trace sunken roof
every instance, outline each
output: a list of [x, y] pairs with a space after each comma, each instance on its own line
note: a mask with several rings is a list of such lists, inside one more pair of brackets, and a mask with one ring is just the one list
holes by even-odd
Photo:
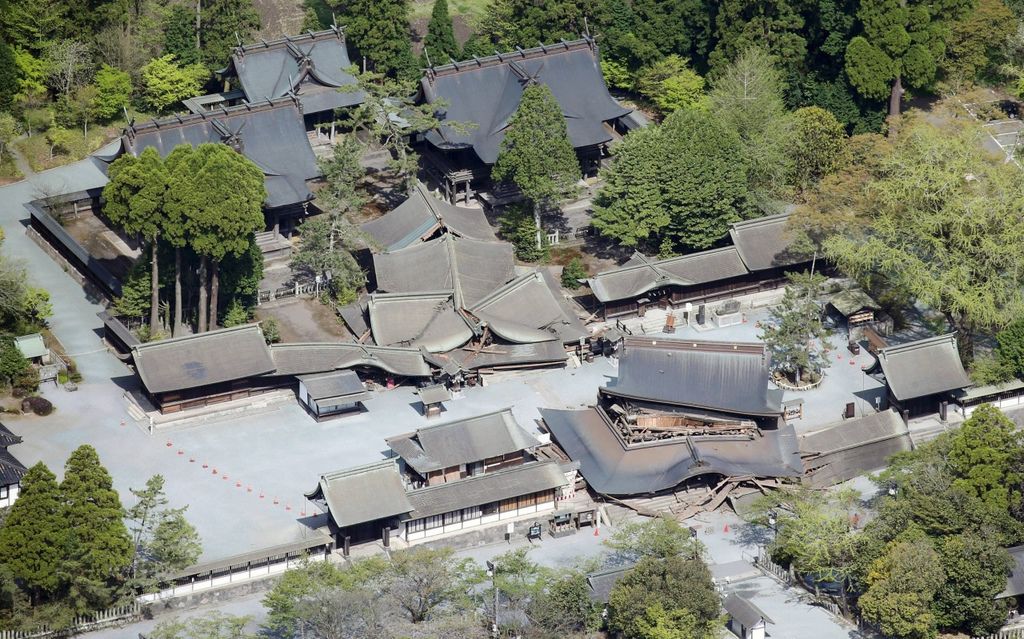
[[509, 408], [496, 412], [421, 428], [414, 432], [386, 439], [388, 446], [405, 460], [406, 464], [421, 474], [525, 450], [536, 446], [540, 443], [520, 427]]
[[673, 285], [685, 287], [747, 275], [747, 270], [736, 248], [731, 246], [661, 260], [653, 259], [637, 253], [622, 267], [598, 273], [586, 281], [599, 301], [604, 302], [635, 297], [665, 286]]
[[338, 527], [348, 527], [384, 518], [407, 514], [413, 510], [395, 460], [391, 459], [322, 475], [316, 488], [305, 495], [309, 500], [325, 505], [331, 517]]
[[230, 64], [220, 74], [237, 76], [247, 100], [251, 102], [294, 95], [302, 106], [304, 113], [311, 114], [361, 104], [366, 97], [357, 88], [357, 81], [348, 71], [352, 64], [349, 58], [344, 34], [339, 27], [236, 47], [232, 52]]
[[474, 305], [497, 288], [511, 280], [514, 274], [513, 247], [508, 243], [483, 241], [447, 234], [436, 239], [412, 245], [402, 249], [372, 256], [379, 291], [391, 293], [417, 293], [427, 291], [452, 290], [457, 308], [466, 308]]
[[589, 337], [590, 333], [576, 314], [569, 307], [547, 269], [530, 272], [512, 281], [483, 298], [468, 310], [500, 337], [513, 343], [532, 343], [548, 341], [556, 338], [562, 343], [576, 342], [581, 338]]
[[898, 401], [961, 389], [971, 385], [959, 356], [955, 333], [934, 337], [880, 349], [876, 355], [889, 389]]
[[770, 356], [761, 343], [715, 342], [629, 336], [623, 340], [616, 381], [601, 389], [601, 393], [623, 398], [751, 416], [777, 416], [781, 414], [780, 397], [768, 389]]
[[725, 597], [722, 605], [729, 616], [736, 620], [746, 628], [752, 628], [762, 621], [769, 623], [775, 623], [765, 613], [748, 599], [735, 593], [731, 593]]
[[458, 236], [485, 241], [496, 241], [496, 237], [482, 210], [459, 207], [433, 196], [422, 183], [417, 183], [413, 193], [395, 209], [378, 218], [361, 225], [361, 229], [387, 251], [398, 250], [427, 239], [441, 228]]
[[799, 436], [799, 447], [807, 473], [807, 482], [814, 486], [827, 487], [875, 471], [886, 466], [890, 457], [898, 452], [909, 451], [912, 447], [907, 427], [895, 411], [887, 410], [858, 418], [835, 423], [820, 430]]
[[131, 124], [125, 129], [121, 139], [121, 151], [139, 155], [145, 148], [153, 147], [165, 158], [177, 145], [186, 144], [197, 146], [204, 143], [223, 143], [233, 147], [258, 166], [264, 173], [267, 193], [264, 208], [273, 208], [303, 203], [313, 198], [306, 181], [321, 176], [303, 124], [302, 111], [291, 97], [221, 109], [202, 113], [171, 117], [139, 124]]
[[608, 142], [612, 137], [605, 123], [627, 115], [631, 110], [623, 107], [609, 93], [601, 72], [597, 47], [592, 39], [579, 40], [515, 51], [431, 68], [420, 82], [423, 99], [430, 104], [441, 99], [445, 104], [441, 119], [471, 125], [458, 130], [447, 126], [424, 134], [430, 143], [441, 149], [471, 148], [484, 164], [494, 164], [507, 126], [518, 107], [524, 88], [532, 83], [544, 84], [550, 88], [564, 115], [570, 139], [576, 149]]
[[757, 271], [798, 264], [809, 261], [811, 257], [794, 249], [793, 244], [794, 236], [787, 229], [789, 213], [783, 213], [734, 223], [730, 231], [730, 236], [746, 268], [751, 271]]
[[564, 485], [568, 482], [558, 461], [529, 463], [454, 481], [409, 491], [407, 497], [413, 508], [410, 518], [422, 518], [454, 511], [463, 508], [478, 506], [511, 498], [554, 489]]
[[526, 344], [509, 344], [495, 343], [484, 347], [467, 346], [441, 354], [429, 354], [429, 358], [438, 368], [471, 371], [563, 364], [567, 358], [565, 348], [559, 340], [553, 339], [548, 341]]
[[318, 343], [274, 344], [270, 349], [277, 375], [301, 375], [329, 371], [346, 368], [375, 368], [391, 374], [413, 377], [429, 377], [432, 371], [423, 356], [423, 352], [416, 348], [384, 347], [350, 342], [352, 343]]
[[317, 402], [332, 403], [350, 403], [369, 399], [370, 395], [356, 373], [350, 369], [309, 375], [298, 376], [298, 380], [302, 382], [310, 398]]
[[276, 367], [261, 330], [258, 324], [247, 324], [203, 333], [139, 344], [132, 347], [134, 364], [143, 384], [150, 393], [162, 393], [206, 386], [274, 372]]
[[369, 318], [374, 340], [378, 345], [391, 346], [418, 346], [430, 352], [444, 352], [461, 346], [472, 338], [473, 332], [465, 319], [454, 305], [452, 291], [436, 292], [381, 294], [371, 294], [368, 303]]
[[621, 495], [652, 494], [673, 488], [689, 478], [705, 474], [718, 474], [727, 476], [748, 475], [760, 477], [797, 477], [803, 472], [793, 427], [789, 425], [748, 435], [716, 435], [681, 437], [675, 439], [629, 444], [621, 437], [615, 424], [603, 409], [591, 408], [583, 410], [541, 409], [542, 418], [553, 437], [568, 456], [580, 465], [579, 470], [591, 488], [602, 494]]

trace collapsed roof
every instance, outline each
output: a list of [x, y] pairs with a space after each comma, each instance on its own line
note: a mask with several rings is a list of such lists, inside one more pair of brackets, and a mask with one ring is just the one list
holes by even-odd
[[562, 344], [578, 342], [582, 338], [589, 337], [590, 333], [568, 306], [548, 271], [544, 269], [532, 271], [519, 277], [491, 293], [469, 308], [470, 313], [486, 325], [498, 336], [513, 343], [534, 343], [547, 341], [557, 338]]
[[530, 449], [539, 445], [538, 441], [530, 435], [517, 423], [509, 408], [491, 413], [426, 427], [413, 432], [386, 439], [387, 444], [411, 468], [423, 476], [427, 473]]
[[579, 148], [603, 144], [613, 139], [606, 123], [629, 114], [631, 110], [623, 107], [609, 94], [601, 72], [596, 43], [590, 38], [516, 51], [430, 68], [421, 82], [422, 98], [429, 103], [444, 101], [440, 119], [470, 125], [459, 129], [447, 126], [425, 134], [426, 140], [439, 149], [471, 148], [484, 164], [495, 163], [508, 124], [518, 107], [524, 88], [533, 83], [544, 84], [550, 88], [561, 108], [573, 146]]
[[776, 417], [781, 415], [781, 394], [769, 391], [770, 355], [761, 343], [714, 342], [629, 336], [624, 339], [621, 349], [617, 378], [600, 392], [611, 397], [748, 416]]
[[972, 384], [960, 360], [955, 333], [943, 335], [879, 349], [877, 355], [877, 362], [894, 397], [899, 401], [962, 389]]
[[372, 368], [395, 375], [411, 377], [430, 377], [431, 370], [425, 359], [422, 351], [416, 348], [387, 347], [347, 342], [336, 343], [308, 343], [274, 344], [270, 349], [276, 367], [274, 375], [301, 375], [347, 368]]
[[567, 359], [567, 352], [557, 339], [529, 344], [501, 344], [465, 346], [445, 353], [429, 354], [427, 359], [440, 369], [451, 374], [461, 371], [488, 371], [564, 364]]
[[799, 448], [807, 474], [806, 480], [811, 486], [822, 487], [831, 486], [885, 467], [890, 457], [899, 452], [911, 450], [912, 444], [907, 427], [895, 412], [888, 410], [858, 418], [842, 421], [814, 432], [801, 435], [799, 439]]
[[355, 79], [348, 71], [352, 64], [349, 58], [344, 34], [339, 27], [313, 32], [237, 47], [233, 50], [228, 67], [219, 72], [222, 77], [237, 77], [247, 101], [252, 102], [294, 95], [301, 104], [304, 113], [312, 114], [361, 104], [365, 98]]
[[780, 477], [797, 477], [803, 472], [792, 425], [784, 425], [776, 429], [758, 430], [746, 435], [702, 435], [631, 444], [623, 439], [613, 421], [602, 408], [590, 408], [583, 410], [541, 409], [542, 418], [550, 433], [570, 459], [580, 464], [580, 472], [593, 489], [601, 494], [620, 495], [651, 494], [671, 489], [690, 478], [706, 474], [730, 476]]
[[153, 147], [165, 158], [177, 145], [188, 144], [194, 147], [204, 143], [221, 143], [229, 145], [257, 165], [264, 174], [267, 193], [264, 207], [269, 209], [304, 203], [314, 198], [306, 182], [321, 176], [303, 124], [301, 109], [295, 99], [283, 98], [277, 100], [220, 109], [203, 113], [171, 117], [139, 124], [131, 123], [123, 132], [119, 148], [100, 159], [110, 162], [125, 152], [138, 156], [145, 148]]
[[485, 241], [496, 242], [496, 237], [482, 210], [459, 207], [433, 196], [422, 183], [417, 183], [413, 193], [397, 207], [384, 215], [361, 225], [362, 230], [387, 251], [395, 251], [428, 239], [440, 230], [462, 237]]
[[373, 339], [380, 346], [418, 346], [430, 352], [444, 352], [461, 346], [472, 338], [473, 332], [454, 304], [452, 291], [429, 293], [370, 294], [368, 302], [368, 310]]
[[636, 252], [627, 264], [619, 268], [599, 273], [587, 280], [596, 298], [602, 302], [638, 297], [652, 290], [671, 285], [683, 287], [744, 276], [748, 272], [735, 247], [727, 247], [661, 260], [653, 259]]

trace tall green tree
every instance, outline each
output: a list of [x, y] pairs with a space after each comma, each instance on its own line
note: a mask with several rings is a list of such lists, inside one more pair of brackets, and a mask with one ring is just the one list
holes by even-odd
[[492, 178], [496, 181], [515, 184], [533, 204], [538, 243], [540, 246], [540, 207], [552, 204], [574, 192], [581, 175], [579, 163], [569, 136], [562, 110], [550, 89], [544, 84], [532, 84], [524, 88], [520, 102], [505, 131], [498, 156], [492, 170]]
[[147, 106], [158, 112], [169, 111], [184, 99], [197, 95], [209, 73], [203, 66], [196, 64], [182, 66], [177, 63], [172, 55], [168, 54], [152, 60], [141, 68], [143, 98]]
[[613, 163], [603, 172], [604, 184], [595, 199], [593, 224], [599, 232], [628, 246], [646, 246], [653, 252], [673, 253], [679, 247], [701, 249], [711, 247], [727, 233], [730, 224], [749, 217], [752, 209], [748, 187], [748, 166], [740, 137], [713, 113], [688, 110], [681, 110], [669, 115], [661, 126], [651, 127], [631, 133], [613, 149]]
[[931, 609], [934, 597], [945, 581], [946, 577], [939, 554], [927, 538], [919, 538], [912, 540], [892, 542], [884, 555], [873, 563], [867, 577], [868, 589], [859, 599], [858, 605], [865, 618], [877, 624], [885, 635], [897, 639], [933, 639], [937, 634], [937, 620]]
[[130, 537], [124, 523], [122, 506], [108, 471], [103, 467], [93, 446], [83, 445], [72, 452], [65, 465], [65, 473], [60, 488], [63, 504], [62, 512], [69, 539], [67, 559], [71, 567], [69, 578], [72, 598], [80, 611], [108, 607], [113, 601], [113, 593], [131, 562], [133, 551]]
[[167, 207], [184, 220], [189, 245], [200, 257], [199, 274], [200, 290], [198, 324], [199, 333], [216, 327], [219, 299], [219, 265], [229, 255], [238, 256], [249, 250], [251, 235], [265, 226], [262, 204], [266, 197], [263, 172], [260, 168], [226, 144], [200, 144], [192, 155], [181, 161], [172, 174]]
[[934, 82], [939, 63], [945, 52], [948, 22], [955, 19], [971, 6], [971, 0], [862, 0], [858, 12], [863, 31], [848, 42], [845, 58], [846, 73], [852, 85], [864, 96], [876, 99], [889, 98], [889, 116], [895, 116], [900, 114], [904, 83], [913, 88], [927, 88]]
[[792, 113], [793, 125], [789, 153], [792, 159], [793, 181], [799, 187], [806, 188], [816, 183], [826, 176], [837, 172], [847, 164], [850, 158], [850, 152], [844, 127], [832, 113], [819, 107], [803, 107]]
[[447, 0], [435, 0], [424, 41], [424, 49], [428, 56], [431, 64], [436, 65], [446, 64], [451, 60], [459, 60], [460, 50], [455, 38], [452, 20], [449, 12]]
[[68, 17], [69, 4], [60, 0], [8, 0], [0, 11], [0, 37], [14, 47], [23, 49], [39, 56], [60, 38], [68, 35], [71, 27]]
[[804, 20], [800, 12], [800, 6], [789, 0], [722, 0], [718, 5], [715, 21], [716, 46], [709, 58], [712, 67], [722, 69], [752, 47], [760, 47], [777, 60], [782, 67], [792, 69], [803, 64], [807, 51], [807, 44], [804, 34]]
[[[167, 54], [173, 55], [175, 60], [185, 66], [200, 63], [202, 56], [196, 35], [195, 12], [190, 6], [183, 4], [176, 4], [171, 6], [164, 19], [163, 24], [164, 45], [162, 50]], [[226, 58], [223, 64], [227, 64]]]
[[169, 177], [159, 152], [153, 147], [148, 147], [137, 157], [130, 154], [124, 154], [112, 163], [109, 170], [110, 180], [103, 190], [104, 203], [104, 215], [128, 234], [143, 237], [150, 249], [151, 298], [150, 303], [150, 334], [155, 335], [160, 331], [159, 311], [159, 270], [158, 249], [160, 237], [169, 224], [165, 212], [165, 206]]
[[772, 358], [772, 365], [799, 384], [803, 381], [805, 373], [809, 373], [816, 379], [830, 363], [826, 350], [831, 346], [828, 340], [830, 333], [821, 321], [821, 310], [817, 300], [821, 293], [826, 279], [823, 275], [814, 273], [791, 273], [781, 302], [772, 308], [769, 320], [763, 324], [760, 336]]
[[15, 96], [19, 91], [19, 70], [16, 63], [13, 50], [1, 36], [0, 38], [0, 111], [9, 111], [13, 105]]
[[552, 0], [540, 3], [529, 0], [496, 0], [489, 4], [481, 25], [482, 35], [499, 50], [511, 50], [518, 46], [524, 48], [578, 38], [585, 30], [584, 18], [592, 14], [595, 2], [591, 0], [576, 1], [570, 0]]
[[973, 334], [977, 329], [1001, 327], [1023, 311], [1022, 276], [1024, 272], [1024, 252], [1005, 250], [1024, 242], [1024, 220], [1020, 214], [1020, 194], [1024, 192], [1024, 176], [1017, 168], [992, 158], [982, 146], [982, 132], [968, 125], [939, 128], [925, 121], [913, 121], [899, 135], [893, 151], [881, 161], [880, 176], [873, 181], [867, 203], [869, 226], [850, 229], [825, 241], [826, 255], [853, 277], [883, 277], [890, 289], [904, 291], [945, 315], [957, 334], [961, 357], [967, 363], [973, 356]]
[[764, 48], [752, 47], [745, 50], [715, 78], [710, 96], [713, 110], [724, 125], [738, 135], [742, 145], [741, 153], [749, 164], [748, 181], [750, 193], [764, 203], [786, 194], [787, 179], [790, 174], [790, 161], [786, 146], [791, 135], [792, 124], [783, 102], [783, 82], [771, 56]]
[[1024, 481], [1024, 439], [1013, 421], [992, 405], [986, 404], [978, 407], [963, 424], [952, 440], [947, 459], [952, 472], [957, 478], [954, 482], [954, 486], [973, 494], [994, 509], [1005, 511], [1018, 511], [1021, 505], [1021, 486]]
[[[610, 593], [608, 605], [609, 610], [608, 627], [629, 637], [655, 637], [650, 632], [651, 626], [668, 625], [663, 613], [668, 613], [672, 625], [678, 627], [685, 616], [691, 616], [690, 623], [684, 624], [692, 629], [694, 639], [711, 638], [720, 612], [720, 601], [709, 570], [702, 559], [672, 556], [663, 558], [645, 557], [629, 573], [622, 577]], [[662, 612], [648, 613], [658, 607]]]
[[222, 68], [227, 64], [231, 52], [240, 39], [243, 43], [255, 37], [261, 27], [260, 16], [254, 7], [253, 0], [204, 0], [201, 5], [199, 28], [199, 37], [202, 61], [210, 71]]
[[331, 0], [330, 4], [339, 10], [338, 20], [345, 25], [347, 39], [359, 58], [366, 58], [368, 68], [378, 73], [393, 78], [409, 79], [417, 74], [411, 46], [409, 11], [409, 0], [353, 0], [345, 2]]
[[1005, 589], [1012, 562], [1008, 552], [1000, 546], [997, 540], [983, 533], [968, 533], [945, 538], [939, 549], [942, 564], [946, 574], [946, 581], [937, 592], [934, 609], [941, 627], [961, 629], [973, 636], [982, 636], [996, 632], [1006, 622], [1006, 606], [995, 597]]
[[123, 113], [123, 109], [129, 106], [132, 97], [133, 89], [130, 75], [126, 72], [108, 65], [103, 64], [95, 76], [94, 81], [97, 93], [92, 105], [92, 116], [99, 120], [106, 121], [116, 118]]
[[947, 40], [947, 54], [941, 65], [944, 75], [951, 80], [970, 83], [976, 80], [999, 79], [1000, 67], [1007, 62], [1006, 43], [1017, 33], [1018, 23], [1013, 14], [1002, 0], [976, 0], [973, 9], [964, 13], [961, 17], [950, 24]]
[[[641, 66], [649, 65], [656, 60], [647, 52], [652, 48], [661, 55], [677, 54], [692, 61], [699, 72], [704, 73], [708, 70], [707, 59], [715, 39], [715, 21], [719, 3], [712, 0], [636, 0], [630, 4], [636, 20], [618, 47], [632, 52], [634, 64]], [[610, 15], [610, 23], [618, 20], [618, 11]]]
[[54, 594], [61, 585], [64, 559], [68, 543], [68, 526], [63, 516], [61, 493], [54, 474], [41, 462], [28, 470], [22, 479], [19, 497], [11, 508], [0, 530], [0, 555], [16, 581], [29, 595], [34, 603]]

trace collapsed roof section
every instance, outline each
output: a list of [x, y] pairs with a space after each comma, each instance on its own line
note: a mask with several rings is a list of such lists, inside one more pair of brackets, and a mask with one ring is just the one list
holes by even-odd
[[653, 290], [671, 285], [685, 287], [747, 275], [747, 270], [735, 247], [726, 247], [662, 260], [653, 259], [637, 253], [622, 267], [599, 273], [587, 280], [596, 298], [602, 302], [637, 297]]
[[799, 446], [806, 472], [805, 482], [816, 487], [828, 487], [883, 468], [887, 465], [889, 457], [899, 452], [911, 450], [912, 444], [907, 427], [897, 413], [888, 410], [858, 418], [843, 421], [814, 432], [800, 435]]
[[793, 426], [784, 425], [777, 429], [761, 430], [755, 429], [746, 434], [689, 436], [638, 443], [629, 443], [623, 438], [614, 422], [602, 408], [591, 408], [583, 410], [541, 409], [542, 418], [550, 433], [570, 459], [580, 464], [580, 472], [592, 488], [599, 493], [614, 495], [635, 495], [652, 494], [672, 489], [688, 479], [707, 474], [730, 476], [778, 477], [797, 477], [803, 473]]
[[101, 158], [110, 162], [125, 152], [137, 156], [147, 148], [155, 148], [163, 158], [182, 143], [196, 147], [204, 143], [222, 143], [230, 146], [257, 165], [264, 174], [267, 193], [264, 207], [269, 209], [305, 203], [313, 198], [306, 182], [321, 176], [303, 124], [302, 112], [297, 102], [289, 97], [200, 113], [161, 119], [139, 124], [131, 123], [123, 132], [119, 148]]
[[276, 344], [271, 347], [271, 353], [276, 366], [275, 375], [301, 375], [347, 368], [371, 368], [390, 374], [408, 377], [431, 377], [431, 369], [424, 358], [423, 352], [416, 348], [388, 347], [354, 343], [298, 343], [294, 344]]
[[513, 369], [563, 365], [568, 357], [563, 345], [557, 339], [529, 344], [499, 344], [467, 346], [441, 354], [431, 354], [427, 356], [428, 360], [445, 373], [454, 374], [460, 371], [472, 371], [487, 372]]
[[770, 356], [762, 343], [713, 342], [629, 336], [624, 339], [621, 349], [617, 378], [609, 385], [601, 388], [601, 394], [615, 398], [753, 417], [781, 417], [781, 394], [769, 391]]
[[877, 363], [893, 396], [900, 401], [962, 389], [972, 384], [960, 360], [955, 333], [943, 335], [879, 349], [877, 355]]
[[517, 278], [490, 294], [467, 310], [498, 336], [512, 343], [536, 343], [557, 339], [564, 344], [577, 342], [582, 338], [589, 337], [590, 333], [568, 306], [547, 270], [535, 270]]
[[463, 345], [474, 336], [465, 318], [455, 306], [452, 291], [439, 292], [383, 294], [370, 294], [368, 302], [368, 310], [372, 334], [376, 343], [382, 346], [418, 346], [430, 352], [445, 352]]
[[348, 71], [351, 65], [343, 31], [338, 26], [334, 28], [236, 47], [233, 51], [228, 66], [218, 73], [225, 78], [237, 77], [247, 101], [252, 102], [294, 95], [301, 104], [305, 114], [313, 114], [361, 104], [365, 98], [355, 79]]
[[422, 428], [417, 431], [386, 439], [388, 446], [405, 461], [407, 465], [421, 475], [431, 472], [480, 461], [530, 449], [539, 445], [538, 441], [521, 428], [509, 408], [495, 412]]
[[497, 239], [482, 210], [459, 207], [433, 196], [422, 183], [417, 183], [413, 193], [396, 208], [380, 217], [361, 225], [361, 229], [386, 251], [396, 251], [425, 240], [442, 230], [460, 237], [493, 242]]
[[483, 241], [446, 234], [436, 239], [412, 245], [400, 250], [373, 255], [373, 263], [379, 291], [390, 293], [416, 293], [430, 291], [452, 290], [458, 308], [468, 308], [511, 279], [514, 274], [513, 247], [508, 243]]
[[603, 144], [613, 139], [606, 123], [628, 115], [632, 110], [623, 107], [609, 93], [601, 72], [597, 47], [592, 39], [585, 39], [516, 51], [430, 68], [421, 82], [422, 97], [428, 103], [442, 101], [445, 105], [440, 119], [470, 125], [458, 129], [447, 126], [425, 134], [426, 140], [439, 149], [449, 150], [471, 148], [484, 164], [494, 164], [507, 127], [518, 107], [525, 87], [536, 82], [548, 86], [561, 107], [573, 147], [580, 148]]

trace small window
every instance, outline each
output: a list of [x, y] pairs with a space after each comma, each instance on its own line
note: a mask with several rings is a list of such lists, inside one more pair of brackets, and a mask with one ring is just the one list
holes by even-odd
[[443, 519], [442, 515], [436, 515], [425, 518], [425, 527], [427, 530], [437, 528], [443, 526]]
[[0, 499], [7, 499], [9, 496], [9, 486], [0, 486]]
[[478, 506], [475, 507], [466, 508], [462, 510], [463, 517], [463, 521], [467, 520], [476, 519], [482, 516], [482, 509]]
[[444, 525], [451, 525], [461, 523], [462, 519], [462, 510], [445, 513], [443, 516]]
[[497, 514], [498, 512], [498, 505], [496, 502], [492, 502], [481, 507], [482, 514], [485, 516]]
[[406, 528], [407, 534], [411, 533], [422, 532], [425, 528], [425, 523], [423, 519], [419, 519], [415, 520], [406, 522]]

